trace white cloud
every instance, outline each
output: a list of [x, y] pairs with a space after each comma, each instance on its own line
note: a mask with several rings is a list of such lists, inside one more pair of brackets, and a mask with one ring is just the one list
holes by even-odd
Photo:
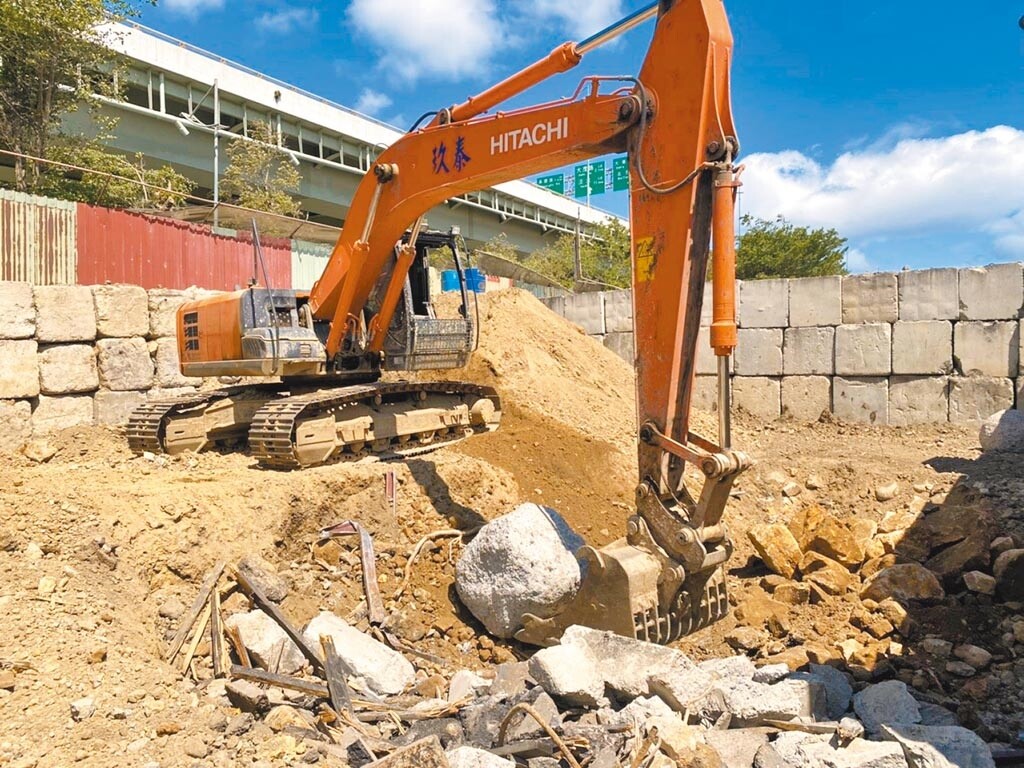
[[223, 8], [224, 0], [162, 0], [161, 5], [172, 12], [192, 17], [194, 17], [205, 11]]
[[869, 149], [847, 152], [826, 167], [796, 150], [751, 155], [745, 159], [743, 211], [769, 219], [780, 214], [800, 225], [835, 227], [844, 237], [857, 238], [951, 228], [987, 233], [1004, 248], [1024, 250], [1024, 144], [1024, 131], [1006, 126], [996, 126], [983, 131], [972, 131], [941, 138], [900, 140], [887, 150]]
[[392, 99], [385, 94], [375, 91], [369, 88], [364, 88], [360, 94], [354, 108], [357, 111], [368, 115], [377, 116], [382, 111], [392, 105]]
[[518, 4], [525, 16], [540, 20], [553, 20], [559, 23], [562, 29], [576, 41], [582, 40], [605, 28], [625, 15], [622, 0], [519, 0]]
[[319, 20], [319, 13], [316, 9], [308, 8], [296, 8], [284, 7], [277, 11], [264, 13], [255, 20], [256, 27], [265, 32], [285, 35], [290, 33], [296, 29], [313, 27]]
[[404, 81], [413, 82], [420, 78], [435, 78], [460, 79], [481, 75], [487, 72], [492, 56], [503, 49], [505, 33], [499, 20], [495, 0], [352, 0], [346, 14], [357, 32], [363, 35], [380, 50], [382, 68]]
[[846, 266], [850, 272], [857, 273], [867, 272], [871, 270], [871, 265], [865, 253], [861, 250], [857, 248], [849, 248], [846, 253], [845, 258], [845, 262]]

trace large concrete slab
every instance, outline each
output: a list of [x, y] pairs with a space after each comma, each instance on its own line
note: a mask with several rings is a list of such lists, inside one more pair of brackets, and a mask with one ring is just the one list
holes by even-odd
[[0, 286], [0, 339], [24, 339], [33, 337], [35, 330], [35, 312], [32, 286], [26, 282], [1, 281]]
[[[611, 350], [630, 365], [634, 365], [634, 335], [632, 331], [627, 332], [611, 332], [605, 335], [603, 342], [606, 347]], [[185, 381], [195, 382], [195, 380], [181, 378]], [[175, 359], [177, 359], [176, 347], [175, 349]]]
[[958, 270], [953, 268], [923, 270], [906, 270], [898, 274], [899, 318], [906, 321], [943, 320], [959, 319], [959, 309]]
[[171, 337], [176, 336], [176, 320], [178, 307], [190, 299], [189, 293], [181, 290], [163, 289], [151, 289], [148, 293], [149, 329], [147, 334], [150, 338]]
[[871, 274], [847, 275], [842, 278], [842, 300], [843, 304], [842, 323], [849, 324], [879, 322], [892, 323], [898, 319], [898, 300], [897, 277], [891, 273], [875, 273]]
[[99, 386], [98, 372], [94, 347], [90, 344], [66, 344], [47, 347], [41, 350], [38, 358], [41, 392], [48, 395], [57, 395], [90, 392], [96, 390]]
[[698, 409], [710, 412], [717, 410], [717, 376], [698, 375], [695, 379], [692, 402], [693, 406]]
[[846, 376], [870, 376], [889, 375], [891, 371], [892, 326], [888, 323], [864, 323], [855, 325], [842, 325], [836, 328], [835, 349], [836, 374]]
[[1015, 377], [1019, 371], [1020, 337], [1020, 323], [1016, 321], [962, 321], [956, 323], [953, 336], [953, 352], [956, 366], [959, 372], [968, 376], [975, 375], [999, 377]]
[[32, 433], [31, 420], [32, 411], [31, 404], [28, 400], [0, 400], [0, 423], [3, 427], [0, 431], [0, 454], [17, 453], [31, 437]]
[[944, 376], [892, 376], [889, 385], [889, 423], [893, 426], [905, 426], [928, 423], [941, 423], [948, 420], [949, 404], [949, 379]]
[[40, 391], [39, 372], [37, 354], [37, 343], [33, 340], [0, 340], [0, 399], [15, 399], [36, 397]]
[[776, 377], [755, 377], [735, 376], [732, 382], [732, 392], [733, 404], [764, 420], [777, 420], [781, 414], [781, 379]]
[[946, 320], [897, 321], [892, 327], [892, 370], [895, 375], [920, 375], [924, 374], [943, 375], [950, 373], [953, 368], [953, 332], [952, 323]]
[[740, 283], [738, 297], [738, 319], [740, 327], [749, 328], [785, 328], [789, 323], [789, 288], [787, 279], [767, 279], [765, 280], [745, 280]]
[[952, 377], [950, 381], [949, 421], [953, 423], [970, 424], [979, 424], [994, 413], [1014, 407], [1014, 390], [1013, 381], [1009, 378], [974, 376]]
[[40, 395], [32, 420], [33, 434], [44, 434], [71, 427], [92, 425], [94, 421], [93, 399], [91, 395], [83, 394], [52, 397], [45, 395]]
[[101, 386], [116, 391], [143, 390], [152, 386], [154, 369], [147, 342], [141, 338], [129, 339], [101, 339], [96, 343]]
[[883, 377], [873, 377], [853, 378], [836, 376], [833, 380], [833, 412], [836, 417], [846, 421], [878, 425], [888, 424], [888, 379]]
[[34, 301], [36, 309], [36, 339], [42, 343], [61, 343], [95, 340], [97, 333], [95, 310], [92, 291], [88, 286], [66, 285], [52, 285], [48, 286], [35, 286], [34, 291]]
[[697, 375], [710, 375], [717, 374], [717, 358], [712, 347], [710, 345], [710, 329], [706, 327], [699, 328], [696, 351], [697, 371]]
[[831, 379], [826, 376], [787, 376], [782, 379], [781, 391], [782, 401], [782, 416], [806, 422], [818, 421], [823, 412], [831, 412]]
[[95, 394], [94, 405], [95, 420], [98, 425], [119, 426], [127, 423], [131, 412], [140, 405], [148, 401], [147, 392], [131, 391], [113, 391], [106, 389], [101, 389]]
[[632, 292], [628, 290], [619, 291], [609, 291], [604, 294], [605, 332], [609, 334], [616, 333], [633, 333], [633, 317]]
[[150, 324], [148, 306], [149, 299], [144, 288], [133, 285], [111, 284], [92, 286], [93, 296], [96, 314], [97, 332], [100, 337], [119, 337], [146, 336], [150, 330]]
[[735, 374], [745, 376], [777, 376], [783, 374], [783, 330], [779, 328], [739, 328], [735, 356]]
[[1021, 263], [1007, 263], [975, 268], [967, 268], [959, 270], [959, 288], [960, 320], [996, 320], [1019, 319], [1024, 301], [1024, 274]]
[[789, 279], [789, 323], [790, 327], [809, 326], [834, 326], [842, 323], [842, 275]]
[[835, 327], [799, 327], [786, 329], [784, 333], [784, 375], [832, 375], [835, 370], [835, 355], [834, 351]]
[[162, 388], [170, 388], [198, 386], [203, 382], [201, 378], [183, 376], [180, 369], [177, 340], [173, 338], [162, 338], [150, 343], [150, 348], [155, 347], [156, 381], [156, 386]]
[[589, 335], [602, 335], [606, 334], [604, 311], [604, 295], [601, 291], [567, 296], [565, 302], [565, 318], [578, 325]]

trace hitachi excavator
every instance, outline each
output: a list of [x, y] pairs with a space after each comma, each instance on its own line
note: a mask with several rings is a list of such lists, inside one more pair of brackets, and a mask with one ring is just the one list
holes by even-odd
[[[733, 549], [721, 516], [735, 478], [750, 464], [745, 454], [730, 448], [728, 370], [736, 343], [734, 217], [739, 147], [729, 101], [732, 40], [722, 0], [660, 0], [580, 43], [566, 43], [541, 60], [461, 104], [440, 110], [383, 151], [356, 191], [344, 229], [323, 274], [309, 293], [256, 287], [184, 304], [178, 312], [178, 343], [182, 372], [189, 376], [279, 376], [275, 383], [150, 402], [134, 412], [127, 432], [133, 450], [198, 450], [220, 440], [246, 437], [260, 465], [281, 468], [315, 465], [365, 451], [399, 454], [426, 450], [499, 425], [500, 399], [493, 389], [462, 382], [381, 382], [381, 371], [464, 367], [472, 350], [475, 331], [463, 286], [460, 318], [435, 318], [424, 274], [429, 248], [451, 245], [462, 277], [456, 237], [424, 230], [426, 211], [451, 197], [604, 154], [628, 152], [631, 195], [632, 277], [636, 360], [639, 483], [626, 537], [599, 550], [585, 547], [578, 553], [584, 577], [576, 599], [555, 617], [524, 616], [518, 639], [543, 646], [557, 641], [565, 627], [579, 623], [662, 644], [714, 622], [728, 611], [723, 565]], [[589, 52], [653, 17], [657, 21], [644, 65], [637, 77], [586, 77], [571, 98], [508, 111], [490, 111], [528, 88], [576, 65]], [[719, 432], [717, 444], [688, 431], [703, 288], [711, 260], [714, 304], [711, 342], [719, 361]], [[698, 499], [683, 484], [687, 462], [705, 478]]]

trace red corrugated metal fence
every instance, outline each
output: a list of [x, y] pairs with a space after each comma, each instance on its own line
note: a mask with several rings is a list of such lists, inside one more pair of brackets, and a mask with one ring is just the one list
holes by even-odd
[[[77, 282], [81, 284], [126, 283], [151, 288], [159, 287], [180, 289], [192, 286], [216, 290], [231, 290], [249, 285], [253, 270], [253, 249], [248, 237], [231, 238], [212, 234], [208, 227], [175, 220], [80, 204], [78, 208], [77, 242], [78, 258]], [[291, 288], [291, 241], [261, 238], [263, 255], [270, 281], [274, 288]], [[258, 276], [260, 284], [266, 283], [261, 270]]]

